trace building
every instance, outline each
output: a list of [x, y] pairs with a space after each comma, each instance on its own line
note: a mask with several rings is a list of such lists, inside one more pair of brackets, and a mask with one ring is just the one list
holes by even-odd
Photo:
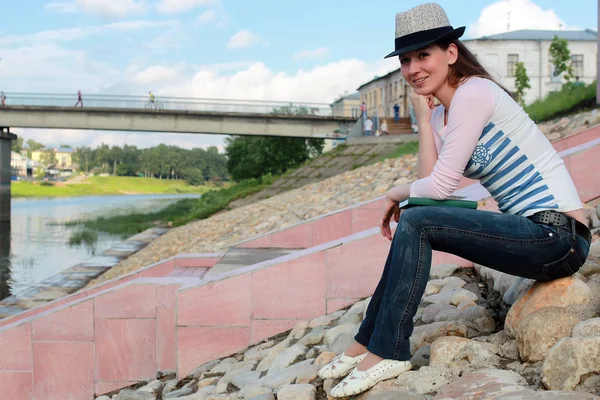
[[523, 62], [530, 80], [531, 89], [527, 89], [525, 99], [526, 104], [545, 97], [550, 92], [559, 90], [564, 82], [561, 76], [554, 76], [554, 70], [549, 52], [550, 45], [555, 36], [567, 40], [572, 60], [573, 75], [581, 82], [588, 84], [593, 82], [596, 78], [597, 70], [597, 32], [589, 29], [576, 31], [530, 30], [519, 30], [473, 39], [464, 40], [465, 45], [477, 56], [479, 60], [499, 83], [511, 91], [515, 91], [515, 71], [517, 62]]
[[360, 117], [360, 96], [359, 92], [348, 95], [342, 96], [338, 99], [333, 102], [330, 106], [332, 110], [332, 116], [340, 116], [357, 118]]
[[376, 77], [370, 81], [363, 84], [357, 89], [360, 95], [360, 101], [365, 103], [368, 116], [375, 116], [379, 118], [393, 118], [393, 107], [397, 103], [400, 109], [400, 117], [409, 117], [409, 100], [410, 90], [409, 86], [403, 77], [400, 68], [380, 77]]
[[[73, 170], [73, 162], [72, 155], [74, 151], [72, 148], [65, 147], [63, 148], [49, 148], [38, 150], [32, 152], [32, 160], [37, 162], [41, 162], [44, 152], [49, 151], [54, 151], [56, 155], [57, 163], [55, 166], [57, 169], [68, 170]], [[45, 167], [50, 167], [49, 165]]]
[[34, 169], [40, 163], [37, 163], [25, 156], [11, 150], [11, 175], [18, 177], [29, 177], [33, 176]]

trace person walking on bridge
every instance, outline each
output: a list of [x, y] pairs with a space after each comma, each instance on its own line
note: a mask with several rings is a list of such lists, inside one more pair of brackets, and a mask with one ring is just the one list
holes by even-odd
[[81, 107], [83, 107], [83, 103], [82, 94], [81, 90], [78, 90], [77, 94], [78, 98], [78, 100], [74, 107], [76, 107], [80, 104]]
[[0, 101], [1, 106], [5, 106], [6, 104], [6, 97], [3, 91], [1, 91], [0, 94]]
[[149, 101], [151, 105], [154, 105], [155, 103], [155, 96], [150, 90], [149, 93]]
[[[391, 241], [387, 261], [353, 343], [318, 372], [323, 379], [345, 378], [330, 391], [331, 396], [337, 398], [355, 395], [368, 390], [380, 381], [394, 378], [412, 368], [410, 339], [413, 333], [415, 316], [425, 290], [431, 267], [433, 250], [446, 252], [511, 275], [542, 281], [548, 281], [576, 274], [588, 257], [591, 235], [577, 190], [565, 164], [544, 134], [505, 88], [496, 83], [472, 52], [459, 40], [466, 27], [453, 28], [440, 4], [427, 3], [396, 15], [395, 50], [387, 56], [398, 58], [403, 76], [416, 93], [412, 98], [419, 127], [418, 180], [394, 187], [385, 194], [379, 225], [382, 236]], [[463, 176], [480, 181], [497, 203], [500, 212], [445, 206], [417, 206], [401, 211], [399, 204], [410, 197], [445, 201], [455, 192]], [[390, 224], [392, 219], [398, 223], [393, 235]], [[435, 99], [442, 103], [435, 108]]]

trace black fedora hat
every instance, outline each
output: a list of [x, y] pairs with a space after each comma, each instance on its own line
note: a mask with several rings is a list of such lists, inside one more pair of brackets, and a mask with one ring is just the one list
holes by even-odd
[[405, 52], [412, 51], [425, 47], [440, 40], [448, 38], [459, 39], [464, 33], [466, 27], [453, 28], [450, 23], [446, 14], [442, 7], [436, 3], [427, 3], [396, 14], [395, 27], [396, 31], [395, 36], [395, 50], [384, 58], [396, 56]]

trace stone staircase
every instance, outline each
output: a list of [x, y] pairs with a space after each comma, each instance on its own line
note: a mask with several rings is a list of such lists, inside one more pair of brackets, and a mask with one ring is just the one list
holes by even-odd
[[381, 121], [386, 120], [388, 125], [388, 131], [389, 135], [399, 135], [412, 134], [411, 123], [410, 118], [400, 118], [398, 122], [395, 122], [393, 117], [386, 117], [381, 119]]

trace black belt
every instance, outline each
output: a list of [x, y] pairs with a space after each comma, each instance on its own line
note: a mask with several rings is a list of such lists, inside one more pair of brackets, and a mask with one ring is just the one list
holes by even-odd
[[588, 227], [573, 218], [562, 213], [550, 210], [538, 212], [528, 217], [526, 217], [536, 223], [547, 225], [570, 230], [573, 234], [581, 236], [590, 244], [591, 242], [591, 233]]

